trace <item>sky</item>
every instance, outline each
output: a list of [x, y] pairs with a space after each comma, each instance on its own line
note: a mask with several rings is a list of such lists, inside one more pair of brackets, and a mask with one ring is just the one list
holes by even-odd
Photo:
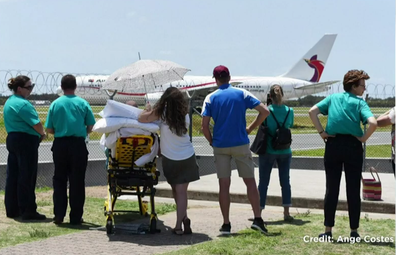
[[192, 70], [186, 75], [210, 75], [214, 67], [220, 64], [228, 66], [232, 76], [275, 76], [283, 74], [295, 64], [325, 33], [334, 33], [338, 34], [320, 81], [333, 80], [342, 80], [344, 74], [351, 69], [363, 69], [371, 76], [369, 83], [395, 87], [395, 0], [389, 0], [265, 0], [219, 0], [215, 1], [203, 0], [114, 0], [110, 1], [106, 0], [0, 0], [0, 70], [36, 70], [42, 72], [53, 72], [91, 74], [110, 74], [120, 68], [138, 60], [138, 51], [143, 59], [161, 59], [174, 61]]

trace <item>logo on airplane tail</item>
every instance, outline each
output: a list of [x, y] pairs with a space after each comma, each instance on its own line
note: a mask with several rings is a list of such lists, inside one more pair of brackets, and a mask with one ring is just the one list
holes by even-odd
[[315, 55], [310, 58], [312, 59], [304, 59], [305, 61], [309, 66], [310, 67], [314, 69], [315, 71], [313, 77], [309, 80], [312, 82], [319, 82], [321, 76], [324, 69], [324, 62], [319, 60], [317, 60], [317, 55]]

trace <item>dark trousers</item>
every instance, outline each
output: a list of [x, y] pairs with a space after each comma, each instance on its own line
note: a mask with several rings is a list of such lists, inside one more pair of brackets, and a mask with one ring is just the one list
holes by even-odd
[[7, 174], [5, 192], [5, 201], [6, 215], [9, 217], [15, 217], [21, 214], [28, 213], [32, 213], [36, 212], [37, 207], [36, 203], [35, 190], [37, 175], [38, 154], [39, 138], [38, 136], [20, 132], [10, 132], [6, 139], [6, 146], [9, 153], [7, 163]]
[[324, 225], [328, 227], [333, 227], [334, 225], [336, 208], [338, 203], [340, 181], [343, 167], [345, 173], [348, 208], [350, 227], [352, 229], [357, 229], [359, 225], [361, 206], [360, 189], [361, 191], [361, 178], [363, 159], [363, 150], [361, 142], [354, 137], [349, 135], [336, 135], [336, 138], [329, 138], [326, 143], [324, 159], [326, 178], [326, 191], [324, 205], [324, 214], [325, 218]]
[[64, 137], [60, 138], [55, 138], [52, 148], [54, 165], [55, 165], [55, 171], [53, 179], [53, 185], [54, 191], [53, 195], [54, 209], [54, 214], [56, 218], [63, 219], [66, 214], [68, 200], [67, 195], [67, 183], [69, 180], [69, 201], [71, 210], [69, 216], [71, 222], [79, 222], [82, 218], [85, 199], [85, 175], [88, 158], [88, 153], [85, 142], [85, 139], [81, 137]]

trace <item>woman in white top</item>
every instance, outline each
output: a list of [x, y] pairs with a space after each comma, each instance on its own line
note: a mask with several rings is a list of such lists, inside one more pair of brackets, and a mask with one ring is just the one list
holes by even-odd
[[[199, 168], [197, 164], [194, 149], [187, 132], [190, 121], [188, 114], [188, 105], [181, 92], [176, 87], [169, 87], [154, 106], [152, 110], [148, 103], [145, 110], [140, 114], [138, 120], [145, 123], [160, 120], [160, 131], [161, 139], [160, 146], [162, 157], [162, 164], [164, 175], [171, 186], [177, 209], [177, 220], [172, 233], [179, 235], [192, 233], [191, 228], [191, 222], [187, 215], [187, 189], [190, 182], [195, 181], [199, 179]], [[182, 228], [182, 223], [184, 226], [184, 232]]]

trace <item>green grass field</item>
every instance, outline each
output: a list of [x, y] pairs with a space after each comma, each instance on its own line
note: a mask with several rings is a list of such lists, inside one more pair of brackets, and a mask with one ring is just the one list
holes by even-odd
[[[72, 226], [67, 223], [68, 219], [65, 217], [65, 223], [59, 226], [53, 224], [51, 218], [53, 214], [53, 207], [52, 196], [53, 190], [49, 187], [36, 189], [36, 200], [38, 207], [38, 211], [47, 215], [48, 219], [43, 222], [20, 222], [20, 220], [14, 220], [5, 217], [4, 198], [4, 191], [0, 191], [0, 214], [4, 216], [0, 218], [0, 249], [8, 246], [12, 246], [17, 244], [36, 241], [56, 236], [69, 234], [77, 232], [89, 230], [92, 226], [94, 228], [104, 226], [106, 218], [103, 213], [104, 201], [106, 200], [102, 197], [94, 197], [87, 195], [84, 207], [84, 223], [80, 226]], [[139, 207], [138, 202], [127, 200], [117, 200], [116, 205], [117, 210], [125, 210], [139, 212]], [[144, 218], [138, 213], [118, 213], [115, 216], [116, 225], [125, 222], [130, 222], [137, 219]], [[175, 204], [168, 204], [156, 203], [156, 211], [159, 216], [176, 210]], [[69, 215], [70, 206], [66, 214]], [[148, 223], [150, 217], [146, 217]], [[105, 230], [102, 235], [106, 235]]]
[[[368, 157], [383, 157], [387, 158], [387, 157], [391, 158], [391, 145], [373, 145], [371, 146], [367, 146], [366, 155]], [[297, 151], [293, 151], [293, 156], [319, 156], [323, 157], [324, 155], [324, 147], [323, 149], [303, 150]]]
[[[308, 115], [309, 107], [296, 107], [294, 110], [296, 115], [294, 121], [294, 126], [291, 130], [293, 134], [310, 134], [317, 133]], [[381, 146], [370, 146], [367, 155], [370, 157], [389, 157], [390, 153], [390, 146], [385, 145]], [[203, 136], [201, 129], [201, 117], [194, 113], [192, 120], [192, 137]], [[5, 144], [6, 135], [1, 105], [0, 110], [0, 144]], [[308, 151], [296, 151], [294, 155], [298, 156], [323, 155], [323, 150], [312, 150]], [[48, 109], [48, 106], [37, 106], [36, 108], [43, 125], [45, 122]], [[256, 112], [255, 110], [247, 110], [246, 123], [254, 121]], [[92, 109], [97, 119], [100, 119], [99, 113], [105, 106], [92, 106]], [[380, 114], [388, 110], [384, 108], [370, 108], [374, 114]], [[99, 140], [102, 134], [94, 132], [90, 134], [90, 140]], [[375, 132], [390, 132], [392, 127], [385, 127], [383, 128], [378, 128]], [[325, 116], [320, 116], [319, 118], [323, 126], [325, 127], [327, 119]], [[46, 141], [48, 142], [53, 141], [53, 137], [51, 134]], [[257, 129], [252, 132], [252, 135], [256, 135]], [[304, 116], [299, 116], [299, 114], [307, 114]]]
[[[171, 252], [164, 254], [171, 255], [218, 255], [222, 254], [231, 255], [259, 255], [266, 254], [287, 255], [291, 254], [296, 255], [321, 254], [328, 255], [340, 255], [349, 254], [354, 255], [367, 254], [395, 254], [395, 220], [386, 219], [376, 220], [372, 220], [368, 214], [361, 221], [359, 232], [362, 238], [359, 242], [346, 242], [345, 238], [349, 237], [349, 218], [346, 216], [336, 216], [336, 226], [333, 232], [334, 242], [326, 242], [310, 241], [310, 237], [315, 238], [318, 234], [323, 232], [323, 215], [317, 215], [311, 214], [309, 212], [296, 215], [294, 223], [288, 224], [282, 221], [271, 221], [267, 222], [270, 236], [266, 236], [256, 231], [248, 229], [239, 232], [226, 237], [221, 237], [215, 240], [193, 245], [187, 248]], [[379, 238], [384, 237], [383, 242], [376, 242], [370, 241], [370, 237]]]

